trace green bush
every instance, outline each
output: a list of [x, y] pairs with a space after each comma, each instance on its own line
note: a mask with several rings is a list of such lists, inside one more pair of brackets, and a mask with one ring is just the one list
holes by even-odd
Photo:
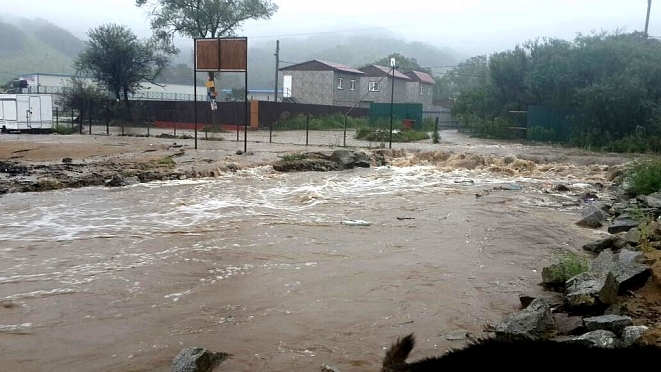
[[[377, 128], [359, 128], [356, 132], [355, 139], [364, 140], [375, 142], [390, 142], [390, 131]], [[425, 140], [430, 138], [427, 132], [422, 132], [411, 130], [404, 130], [396, 131], [394, 130], [392, 134], [392, 142], [412, 142]]]
[[[344, 115], [340, 114], [333, 114], [322, 117], [316, 117], [310, 116], [309, 121], [309, 130], [322, 130], [343, 129], [345, 126]], [[300, 114], [293, 116], [286, 112], [281, 117], [274, 125], [274, 129], [281, 130], [305, 130], [308, 126], [306, 115]], [[347, 128], [357, 128], [369, 125], [367, 119], [363, 118], [359, 118], [347, 117]]]
[[544, 268], [543, 274], [545, 281], [555, 283], [563, 283], [575, 276], [589, 270], [589, 262], [585, 257], [580, 257], [573, 253], [569, 252], [564, 254], [560, 258], [559, 263], [549, 266], [551, 267]]
[[300, 160], [306, 159], [308, 156], [305, 154], [298, 152], [296, 153], [286, 154], [282, 156], [282, 161], [287, 162], [295, 161]]
[[61, 135], [69, 135], [74, 134], [79, 132], [79, 127], [77, 126], [71, 127], [73, 126], [67, 126], [59, 124], [60, 125], [54, 125], [52, 131], [53, 133]]
[[556, 135], [555, 130], [551, 129], [547, 129], [543, 127], [538, 126], [533, 126], [527, 130], [527, 140], [546, 142], [550, 141], [554, 141]]
[[661, 160], [651, 161], [638, 163], [629, 168], [627, 172], [627, 177], [631, 190], [637, 194], [650, 194], [656, 192], [661, 191]]

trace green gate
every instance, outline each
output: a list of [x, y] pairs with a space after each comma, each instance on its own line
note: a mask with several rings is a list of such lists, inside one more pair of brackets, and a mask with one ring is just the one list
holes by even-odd
[[[403, 128], [405, 119], [409, 124], [412, 120], [413, 129], [421, 131], [423, 122], [423, 104], [414, 104], [394, 103], [392, 108], [393, 116], [393, 128]], [[370, 103], [370, 127], [389, 128], [391, 112], [391, 103]]]
[[542, 106], [528, 106], [527, 125], [527, 138], [534, 140], [541, 140], [557, 142], [569, 142], [571, 133], [571, 117], [574, 113], [573, 110], [565, 108], [557, 108]]

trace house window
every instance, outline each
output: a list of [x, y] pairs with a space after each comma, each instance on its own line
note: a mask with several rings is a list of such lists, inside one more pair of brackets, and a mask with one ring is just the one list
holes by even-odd
[[378, 92], [379, 90], [379, 82], [369, 82], [369, 91], [372, 92]]
[[357, 80], [353, 79], [351, 81], [351, 89], [352, 91], [356, 90], [356, 81]]
[[423, 91], [424, 87], [422, 86], [420, 86], [420, 95], [422, 95], [425, 93]]
[[338, 82], [337, 89], [343, 89], [343, 78], [338, 78], [337, 81]]
[[432, 94], [432, 88], [430, 88], [432, 87], [428, 88], [428, 94], [426, 95], [431, 96]]

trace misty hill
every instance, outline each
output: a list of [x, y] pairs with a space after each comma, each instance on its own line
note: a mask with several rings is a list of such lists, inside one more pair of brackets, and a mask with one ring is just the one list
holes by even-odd
[[68, 74], [73, 73], [72, 61], [84, 46], [84, 42], [76, 37], [66, 30], [56, 26], [44, 20], [30, 20], [19, 18], [10, 20], [5, 17], [0, 23], [0, 83], [3, 83], [22, 74], [41, 72]]

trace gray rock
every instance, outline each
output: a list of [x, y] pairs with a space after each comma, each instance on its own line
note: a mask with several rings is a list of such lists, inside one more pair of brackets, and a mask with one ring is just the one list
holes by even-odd
[[571, 308], [588, 310], [592, 308], [608, 305], [615, 302], [617, 295], [618, 285], [614, 275], [611, 273], [604, 273], [586, 272], [570, 278], [566, 283], [566, 303]]
[[588, 244], [583, 246], [583, 250], [591, 252], [598, 254], [606, 249], [621, 249], [627, 246], [627, 242], [620, 237], [615, 235], [612, 235], [608, 237]]
[[579, 335], [583, 334], [586, 330], [584, 323], [582, 318], [578, 316], [570, 316], [566, 314], [562, 313], [552, 314], [558, 328], [558, 335]]
[[290, 172], [313, 171], [319, 171], [323, 172], [334, 171], [339, 171], [344, 169], [343, 165], [336, 162], [320, 159], [303, 159], [301, 160], [297, 160], [284, 162], [280, 162], [273, 164], [273, 169], [279, 172]]
[[532, 302], [534, 300], [538, 298], [544, 300], [549, 306], [553, 308], [555, 307], [562, 306], [564, 302], [564, 297], [562, 294], [555, 292], [544, 292], [538, 296], [529, 295], [525, 294], [520, 294], [519, 299], [523, 309], [527, 308]]
[[618, 293], [623, 293], [631, 289], [636, 289], [644, 285], [651, 274], [651, 269], [646, 265], [639, 262], [644, 259], [643, 253], [632, 251], [627, 249], [623, 249], [616, 253], [609, 250], [603, 251], [591, 263], [590, 271], [600, 273], [612, 273], [617, 283]]
[[617, 339], [615, 334], [609, 331], [603, 330], [597, 330], [595, 331], [589, 332], [582, 335], [573, 339], [568, 342], [583, 344], [589, 346], [593, 346], [605, 348], [615, 348], [617, 343]]
[[354, 166], [357, 167], [368, 168], [371, 166], [369, 156], [363, 152], [356, 152], [358, 153], [354, 153]]
[[611, 208], [610, 213], [614, 215], [618, 216], [624, 213], [629, 208], [629, 204], [624, 202], [619, 202], [621, 203], [614, 203]]
[[65, 163], [72, 163], [73, 161], [73, 159], [68, 157], [66, 157], [62, 159], [62, 162]]
[[224, 353], [214, 353], [201, 347], [191, 348], [183, 349], [174, 359], [171, 366], [171, 372], [212, 372], [215, 367], [228, 358], [228, 354]]
[[624, 240], [628, 243], [635, 246], [639, 244], [641, 239], [641, 233], [638, 228], [632, 228], [632, 229], [625, 233], [623, 237]]
[[623, 347], [629, 347], [631, 346], [648, 331], [648, 327], [644, 326], [627, 326], [623, 331], [621, 338]]
[[609, 215], [601, 209], [595, 206], [590, 206], [582, 212], [582, 219], [576, 223], [579, 226], [589, 228], [598, 228], [602, 226], [603, 222], [605, 222]]
[[542, 300], [536, 298], [525, 310], [511, 314], [505, 318], [502, 322], [497, 325], [495, 330], [496, 338], [504, 341], [523, 340], [531, 340], [550, 339], [557, 333], [557, 327], [551, 313], [550, 306]]
[[628, 310], [626, 306], [621, 304], [612, 304], [604, 311], [604, 315], [622, 315], [626, 314]]
[[612, 225], [608, 227], [608, 233], [615, 234], [628, 231], [639, 226], [640, 222], [632, 216], [628, 214], [622, 214], [614, 220]]
[[355, 155], [351, 151], [342, 149], [340, 150], [336, 150], [331, 154], [330, 160], [340, 164], [346, 169], [353, 168], [355, 160]]
[[633, 325], [632, 319], [628, 316], [612, 315], [604, 315], [595, 317], [585, 318], [584, 321], [585, 325], [589, 331], [604, 330], [612, 332], [619, 337], [623, 332], [626, 327]]
[[450, 331], [443, 333], [443, 336], [446, 340], [451, 341], [455, 341], [467, 339], [469, 332], [465, 330], [453, 330], [455, 331]]
[[571, 190], [567, 187], [567, 186], [563, 184], [558, 184], [560, 185], [555, 186], [555, 190], [558, 191], [563, 192], [567, 192]]
[[641, 196], [641, 201], [651, 208], [661, 209], [661, 192], [657, 192], [649, 195]]
[[340, 372], [339, 369], [331, 365], [323, 364], [321, 368], [321, 372]]
[[108, 187], [121, 187], [140, 183], [141, 181], [138, 177], [134, 176], [129, 177], [125, 177], [119, 174], [114, 174], [111, 179], [104, 184]]

